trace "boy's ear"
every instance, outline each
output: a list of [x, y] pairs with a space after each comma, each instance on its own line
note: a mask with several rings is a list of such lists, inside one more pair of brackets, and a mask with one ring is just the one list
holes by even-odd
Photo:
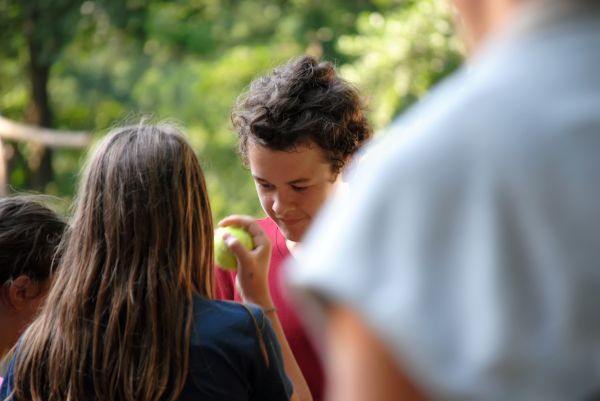
[[8, 289], [8, 300], [15, 310], [22, 310], [28, 306], [32, 299], [40, 295], [40, 291], [39, 284], [27, 276], [22, 274], [12, 281]]

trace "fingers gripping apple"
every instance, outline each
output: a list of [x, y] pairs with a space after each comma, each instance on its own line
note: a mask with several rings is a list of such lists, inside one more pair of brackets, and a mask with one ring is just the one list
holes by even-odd
[[237, 267], [237, 260], [234, 254], [225, 243], [223, 236], [227, 233], [235, 237], [246, 249], [251, 250], [255, 247], [251, 236], [247, 231], [240, 227], [234, 226], [227, 226], [225, 227], [220, 227], [215, 231], [214, 244], [215, 263], [222, 268], [229, 270], [235, 270]]

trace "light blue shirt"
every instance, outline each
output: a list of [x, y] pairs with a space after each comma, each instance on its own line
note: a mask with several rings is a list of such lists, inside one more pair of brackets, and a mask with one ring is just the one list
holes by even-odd
[[397, 359], [424, 391], [437, 400], [478, 400], [545, 401], [582, 399], [600, 390], [600, 5], [588, 6], [572, 1], [538, 3], [525, 10], [509, 31], [492, 42], [464, 69], [431, 93], [425, 100], [394, 124], [386, 135], [368, 148], [350, 180], [348, 194], [338, 196], [328, 204], [304, 241], [304, 250], [289, 267], [288, 280], [309, 303], [312, 292], [354, 308], [389, 347]]

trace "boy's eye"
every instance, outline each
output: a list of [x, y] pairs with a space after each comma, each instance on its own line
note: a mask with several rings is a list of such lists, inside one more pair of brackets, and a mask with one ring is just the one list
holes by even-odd
[[292, 189], [296, 192], [301, 192], [305, 191], [308, 187], [304, 187], [292, 185]]
[[272, 188], [272, 185], [268, 183], [260, 182], [258, 182], [258, 184], [261, 188], [265, 189], [269, 189]]

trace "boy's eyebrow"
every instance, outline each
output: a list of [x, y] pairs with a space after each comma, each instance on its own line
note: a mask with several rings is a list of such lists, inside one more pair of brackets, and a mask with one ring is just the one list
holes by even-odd
[[307, 182], [310, 180], [307, 178], [298, 178], [300, 179], [296, 179], [289, 182], [287, 183], [290, 185], [298, 184]]

